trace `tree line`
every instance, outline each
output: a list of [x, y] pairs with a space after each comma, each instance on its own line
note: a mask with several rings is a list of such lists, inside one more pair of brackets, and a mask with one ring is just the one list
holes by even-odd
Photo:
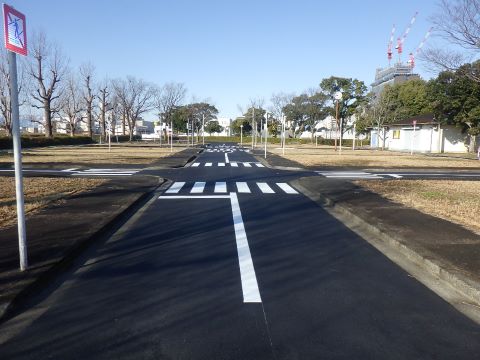
[[[82, 123], [91, 138], [98, 129], [102, 136], [106, 136], [107, 129], [114, 131], [117, 125], [120, 129], [119, 134], [129, 134], [131, 140], [136, 129], [137, 121], [146, 113], [154, 111], [162, 122], [175, 122], [175, 129], [185, 129], [188, 118], [196, 118], [195, 124], [198, 128], [198, 119], [203, 117], [207, 121], [217, 116], [218, 110], [206, 102], [183, 105], [187, 91], [183, 83], [170, 82], [160, 86], [133, 76], [113, 79], [101, 78], [96, 75], [94, 64], [84, 63], [77, 69], [73, 69], [59, 46], [48, 39], [44, 33], [38, 32], [33, 35], [30, 42], [28, 57], [18, 62], [19, 84], [19, 102], [23, 113], [38, 112], [39, 116], [29, 115], [43, 125], [46, 137], [53, 137], [55, 130], [55, 120], [59, 120], [72, 137], [78, 132]], [[8, 63], [6, 49], [0, 51], [0, 114], [3, 119], [0, 124], [7, 136], [12, 136], [12, 129]]]

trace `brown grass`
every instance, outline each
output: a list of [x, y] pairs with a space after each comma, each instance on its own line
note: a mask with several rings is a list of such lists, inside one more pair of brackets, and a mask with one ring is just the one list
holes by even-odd
[[480, 234], [480, 181], [458, 181], [436, 180], [363, 180], [355, 182], [364, 188], [379, 194], [386, 198], [409, 207], [417, 209], [424, 213], [436, 216], [462, 225]]
[[[99, 179], [67, 178], [49, 178], [34, 177], [30, 178], [24, 178], [24, 185], [25, 207], [27, 214], [31, 214], [41, 209], [54, 202], [63, 200], [66, 196], [78, 193], [94, 188], [107, 181]], [[16, 220], [16, 207], [15, 184], [14, 178], [10, 177], [0, 177], [0, 228], [12, 225]]]
[[[330, 167], [334, 166], [357, 167], [398, 168], [450, 168], [454, 167], [465, 168], [480, 169], [480, 161], [476, 160], [473, 155], [469, 154], [436, 155], [414, 154], [375, 150], [359, 150], [343, 149], [342, 155], [334, 151], [333, 147], [321, 146], [317, 147], [310, 145], [298, 145], [294, 147], [287, 147], [284, 158], [297, 162], [305, 166], [326, 166]], [[268, 149], [277, 155], [282, 156], [282, 150], [277, 146], [272, 146]], [[459, 158], [459, 156], [465, 157], [469, 159]]]
[[[95, 145], [85, 146], [63, 146], [43, 148], [25, 149], [22, 152], [24, 163], [69, 163], [114, 164], [149, 164], [159, 159], [171, 155], [170, 148], [164, 147], [161, 148], [157, 145], [146, 146], [126, 145], [113, 145], [109, 153], [108, 147]], [[13, 162], [13, 155], [4, 152], [0, 154], [0, 163], [9, 163]], [[186, 149], [183, 147], [174, 147], [172, 152], [177, 152]]]

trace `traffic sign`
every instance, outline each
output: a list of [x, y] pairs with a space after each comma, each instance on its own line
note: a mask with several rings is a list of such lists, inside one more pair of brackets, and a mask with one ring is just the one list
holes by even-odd
[[25, 15], [16, 10], [12, 7], [6, 4], [3, 4], [4, 25], [5, 45], [6, 49], [26, 57], [27, 53], [26, 19]]

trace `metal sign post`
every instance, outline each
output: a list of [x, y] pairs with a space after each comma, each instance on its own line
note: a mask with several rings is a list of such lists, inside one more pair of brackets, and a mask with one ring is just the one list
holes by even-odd
[[268, 113], [266, 113], [266, 117], [264, 127], [265, 138], [264, 145], [264, 156], [266, 160], [267, 154], [267, 146], [268, 128]]
[[411, 153], [409, 154], [413, 155], [414, 141], [415, 136], [416, 126], [417, 121], [415, 120], [413, 120], [413, 132], [411, 140]]
[[170, 131], [171, 135], [170, 136], [170, 152], [173, 152], [173, 122], [171, 122]]
[[26, 20], [24, 15], [6, 4], [3, 4], [5, 46], [8, 52], [10, 97], [12, 129], [15, 175], [16, 199], [18, 227], [19, 255], [20, 259], [20, 268], [22, 272], [28, 268], [28, 259], [26, 233], [23, 182], [21, 145], [19, 115], [18, 92], [16, 53], [26, 56], [27, 54]]

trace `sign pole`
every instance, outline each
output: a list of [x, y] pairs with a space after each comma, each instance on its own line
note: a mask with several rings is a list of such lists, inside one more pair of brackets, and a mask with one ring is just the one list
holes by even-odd
[[170, 141], [171, 139], [170, 144], [170, 152], [173, 152], [173, 122], [171, 122], [171, 128], [170, 133], [171, 131]]
[[22, 162], [20, 131], [19, 116], [18, 93], [17, 72], [16, 55], [14, 52], [8, 51], [8, 56], [10, 79], [11, 114], [12, 120], [12, 127], [15, 174], [16, 198], [17, 212], [20, 262], [20, 268], [22, 272], [28, 268], [28, 260], [25, 221], [24, 196], [23, 187]]
[[265, 138], [264, 141], [264, 154], [266, 160], [267, 154], [267, 147], [268, 125], [267, 126], [268, 120], [268, 113], [266, 113], [266, 117], [264, 127]]
[[416, 120], [414, 120], [413, 123], [413, 132], [411, 142], [411, 150], [410, 154], [413, 155], [414, 141], [415, 134], [416, 128]]

